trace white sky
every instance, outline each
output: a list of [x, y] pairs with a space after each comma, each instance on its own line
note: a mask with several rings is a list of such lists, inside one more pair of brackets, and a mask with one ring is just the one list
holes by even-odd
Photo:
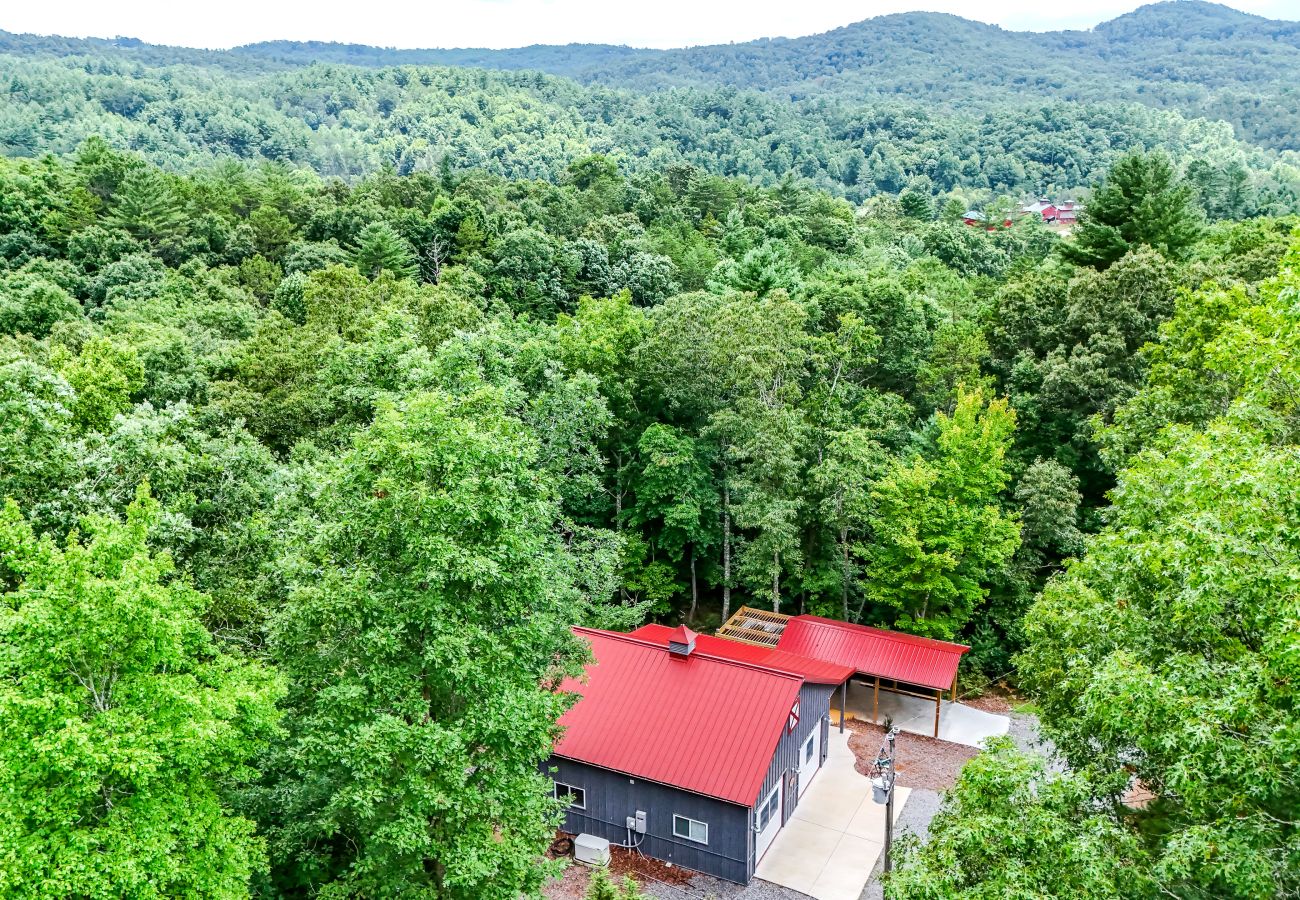
[[[218, 49], [270, 39], [324, 40], [399, 47], [514, 47], [537, 43], [599, 42], [646, 47], [668, 47], [745, 41], [763, 37], [813, 34], [882, 14], [920, 9], [948, 12], [1018, 30], [1084, 29], [1141, 5], [1141, 0], [924, 0], [631, 0], [257, 0], [225, 0], [199, 3], [180, 0], [0, 0], [0, 29], [15, 32], [105, 37], [130, 36], [156, 43]], [[1229, 6], [1273, 18], [1300, 20], [1300, 0], [1230, 0]]]

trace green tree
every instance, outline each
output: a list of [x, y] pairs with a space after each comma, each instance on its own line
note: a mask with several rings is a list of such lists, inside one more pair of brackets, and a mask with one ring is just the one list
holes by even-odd
[[904, 630], [949, 639], [955, 636], [987, 594], [987, 585], [1020, 545], [1016, 519], [1002, 510], [999, 496], [1008, 483], [1006, 455], [1015, 427], [1015, 414], [1004, 400], [987, 401], [981, 391], [959, 392], [952, 415], [936, 413], [936, 448], [932, 456], [897, 462], [872, 491], [871, 543], [861, 548], [870, 574], [869, 598], [890, 612], [893, 624]]
[[114, 416], [130, 408], [132, 395], [143, 385], [144, 370], [137, 354], [129, 347], [120, 347], [107, 337], [95, 337], [88, 341], [76, 356], [65, 353], [55, 360], [62, 374], [75, 392], [72, 408], [74, 428], [82, 432], [107, 430]]
[[1285, 896], [1300, 889], [1293, 810], [1300, 808], [1300, 790], [1291, 774], [1300, 752], [1294, 691], [1297, 607], [1296, 571], [1300, 563], [1300, 496], [1294, 475], [1300, 444], [1295, 296], [1300, 252], [1293, 250], [1282, 275], [1267, 285], [1258, 303], [1211, 340], [1206, 355], [1215, 371], [1236, 389], [1223, 413], [1200, 425], [1170, 424], [1151, 437], [1119, 476], [1105, 530], [1089, 541], [1084, 556], [1051, 582], [1025, 621], [1030, 645], [1020, 659], [1021, 674], [1041, 704], [1045, 731], [1073, 767], [1088, 774], [1098, 800], [1113, 801], [1135, 779], [1156, 797], [1133, 821], [1151, 844], [1151, 870], [1167, 896], [1249, 898]]
[[66, 485], [75, 462], [73, 439], [73, 391], [64, 379], [23, 352], [13, 343], [0, 338], [0, 497], [16, 499], [41, 520], [45, 515], [35, 509], [54, 500], [60, 487]]
[[129, 171], [113, 195], [111, 209], [105, 223], [127, 233], [140, 242], [170, 255], [185, 227], [185, 213], [182, 201], [175, 191], [169, 178], [155, 169], [142, 166]]
[[552, 486], [538, 476], [535, 443], [492, 391], [479, 391], [457, 400], [432, 392], [388, 404], [324, 477], [312, 515], [293, 533], [286, 560], [289, 596], [271, 625], [273, 652], [290, 681], [288, 740], [272, 761], [263, 803], [279, 861], [276, 878], [285, 887], [324, 885], [337, 896], [403, 895], [483, 900], [535, 895], [549, 869], [541, 862], [559, 815], [540, 765], [550, 752], [556, 721], [569, 699], [553, 689], [577, 669], [582, 655], [569, 627], [590, 618], [573, 586], [573, 562], [554, 532], [557, 516]]
[[415, 259], [408, 243], [387, 222], [371, 222], [359, 235], [356, 248], [352, 255], [352, 261], [356, 268], [369, 277], [374, 278], [384, 271], [398, 278], [413, 278], [417, 270]]
[[273, 735], [280, 687], [267, 669], [217, 650], [201, 622], [207, 599], [174, 574], [169, 557], [151, 553], [147, 545], [159, 522], [159, 507], [142, 488], [124, 522], [102, 518], [87, 520], [85, 538], [75, 531], [63, 546], [36, 537], [11, 501], [0, 514], [0, 720], [0, 790], [6, 814], [0, 818], [0, 893], [12, 898], [245, 897], [251, 876], [266, 867], [265, 850], [250, 821], [232, 814], [223, 793], [250, 777], [249, 762]]
[[1129, 252], [1142, 246], [1152, 247], [1169, 258], [1181, 258], [1200, 234], [1201, 214], [1196, 205], [1194, 188], [1180, 181], [1170, 159], [1162, 151], [1131, 153], [1117, 160], [1108, 172], [1102, 184], [1092, 195], [1070, 240], [1061, 245], [1062, 255], [1077, 264], [1104, 270]]
[[19, 274], [0, 279], [0, 334], [27, 334], [37, 338], [46, 337], [57, 322], [79, 318], [82, 312], [80, 304], [61, 287], [43, 278], [27, 276]]
[[709, 552], [717, 541], [718, 496], [709, 462], [699, 444], [689, 436], [670, 426], [657, 423], [648, 427], [639, 439], [637, 450], [642, 464], [632, 485], [636, 500], [629, 513], [629, 524], [644, 527], [655, 523], [659, 527], [658, 543], [677, 563], [686, 560], [689, 568], [691, 600], [687, 618], [693, 621], [699, 608], [698, 563], [700, 556]]
[[1049, 772], [1042, 756], [1016, 750], [1008, 737], [993, 738], [985, 752], [966, 763], [955, 787], [945, 794], [943, 808], [930, 825], [925, 842], [908, 835], [896, 845], [896, 868], [884, 884], [887, 900], [1012, 900], [1016, 898], [1074, 898], [1078, 900], [1108, 900], [1143, 897], [1152, 894], [1148, 873], [1134, 863], [1140, 856], [1138, 839], [1095, 806], [1087, 781], [1073, 774]]

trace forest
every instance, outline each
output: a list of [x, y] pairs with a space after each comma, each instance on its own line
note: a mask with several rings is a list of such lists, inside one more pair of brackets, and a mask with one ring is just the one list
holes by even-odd
[[[1054, 102], [1025, 115], [834, 98], [793, 100], [719, 86], [640, 91], [527, 72], [292, 64], [272, 59], [132, 59], [120, 44], [0, 54], [0, 347], [0, 897], [420, 898], [486, 900], [540, 896], [560, 807], [540, 769], [569, 698], [553, 688], [585, 662], [571, 625], [623, 628], [654, 620], [712, 630], [740, 605], [816, 614], [970, 644], [962, 678], [971, 692], [1008, 681], [1036, 706], [1051, 762], [998, 740], [968, 764], [923, 841], [903, 842], [887, 898], [1275, 898], [1299, 893], [1300, 462], [1300, 181], [1289, 153], [1238, 142], [1231, 125], [1133, 105]], [[1086, 195], [1084, 219], [1068, 234], [1014, 210], [1047, 189]], [[988, 228], [962, 223], [968, 203], [996, 211]], [[1155, 797], [1139, 809], [1123, 802], [1135, 781]]]
[[[583, 75], [547, 61], [583, 59], [583, 48], [543, 48], [512, 62], [510, 50], [483, 57], [369, 49], [363, 53], [322, 45], [204, 52], [124, 41], [97, 41], [0, 34], [0, 152], [12, 157], [70, 153], [91, 136], [179, 172], [230, 158], [280, 161], [351, 180], [391, 166], [398, 174], [483, 171], [513, 179], [559, 179], [573, 160], [593, 153], [611, 157], [630, 175], [682, 164], [771, 187], [789, 179], [859, 203], [875, 195], [920, 194], [963, 211], [1006, 195], [1080, 195], [1127, 149], [1162, 149], [1192, 171], [1211, 218], [1288, 214], [1300, 208], [1300, 148], [1260, 132], [1266, 126], [1294, 135], [1300, 123], [1288, 119], [1300, 73], [1300, 50], [1286, 23], [1225, 24], [1226, 33], [1200, 37], [1191, 0], [1162, 15], [1160, 6], [1145, 9], [1157, 23], [1113, 21], [1088, 38], [1115, 33], [1115, 44], [1095, 50], [1116, 61], [1161, 44], [1148, 33], [1158, 25], [1180, 37], [1163, 37], [1184, 60], [1188, 41], [1200, 41], [1204, 57], [1190, 71], [1166, 71], [1173, 98], [1155, 103], [1161, 68], [1143, 56], [1137, 82], [1101, 65], [1066, 64], [1067, 79], [1046, 62], [1077, 51], [1017, 45], [1052, 37], [998, 31], [1001, 57], [984, 49], [989, 27], [948, 16], [937, 21], [881, 19], [796, 42], [732, 46], [713, 72], [683, 76], [681, 54], [719, 59], [718, 48], [678, 51], [637, 64], [645, 77], [582, 75], [582, 82], [546, 74]], [[993, 84], [1028, 61], [1047, 66], [1035, 91], [1017, 79], [997, 90]], [[808, 66], [819, 60], [836, 71], [769, 72], [777, 64]], [[956, 52], [952, 30], [975, 31], [969, 51]], [[427, 67], [424, 63], [459, 65], [474, 61], [514, 71]], [[1183, 102], [1204, 90], [1194, 78], [1217, 85], [1211, 99]], [[1259, 79], [1277, 78], [1277, 96]], [[965, 99], [944, 97], [947, 90], [970, 92]], [[1259, 60], [1258, 70], [1244, 68], [1243, 59]], [[1255, 98], [1249, 111], [1237, 93]], [[1245, 114], [1262, 121], [1247, 128]], [[945, 70], [956, 58], [962, 71]]]

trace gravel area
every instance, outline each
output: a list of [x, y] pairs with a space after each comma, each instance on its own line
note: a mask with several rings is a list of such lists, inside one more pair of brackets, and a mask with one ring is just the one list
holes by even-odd
[[[928, 836], [929, 824], [941, 807], [942, 799], [940, 792], [914, 787], [900, 814], [895, 833], [896, 838], [906, 834], [914, 834], [924, 841]], [[883, 858], [878, 860], [860, 900], [883, 900], [883, 889], [880, 879], [883, 869]]]
[[[897, 772], [897, 783], [907, 787], [941, 791], [953, 786], [964, 763], [981, 752], [975, 748], [908, 732], [900, 732], [896, 740]], [[856, 769], [867, 776], [886, 735], [884, 728], [869, 722], [850, 720], [847, 727], [853, 732], [848, 741], [857, 759]]]
[[724, 881], [705, 875], [698, 875], [687, 885], [679, 887], [643, 882], [642, 887], [646, 896], [668, 900], [808, 900], [807, 896], [799, 892], [758, 879], [753, 879], [749, 885], [743, 886]]
[[[609, 873], [615, 881], [620, 882], [630, 875], [643, 885], [657, 883], [670, 887], [687, 885], [696, 874], [658, 861], [621, 847], [611, 847], [611, 858]], [[554, 858], [561, 856], [568, 858], [569, 864], [561, 877], [547, 884], [543, 889], [543, 895], [549, 900], [583, 900], [590, 880], [590, 868], [572, 860], [572, 835], [557, 831], [557, 836], [548, 855]]]

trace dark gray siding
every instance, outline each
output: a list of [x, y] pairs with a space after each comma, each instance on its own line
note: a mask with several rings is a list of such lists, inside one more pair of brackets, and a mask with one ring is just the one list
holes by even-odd
[[[571, 833], [590, 833], [619, 844], [627, 842], [626, 819], [640, 809], [647, 813], [647, 829], [639, 848], [645, 855], [738, 883], [747, 883], [752, 873], [752, 841], [749, 829], [752, 811], [745, 807], [558, 757], [551, 757], [546, 769], [554, 780], [582, 788], [587, 792], [585, 810], [571, 809], [566, 814], [564, 830]], [[708, 823], [708, 846], [674, 836], [672, 832], [674, 814]]]
[[[822, 762], [826, 752], [826, 727], [830, 706], [830, 700], [836, 686], [805, 683], [800, 690], [800, 719], [793, 732], [783, 731], [767, 775], [755, 803], [767, 797], [773, 787], [786, 778], [788, 773], [799, 769], [799, 751], [815, 727], [821, 731]], [[787, 792], [783, 800], [782, 825], [789, 819], [797, 804], [797, 783], [793, 792]], [[753, 858], [755, 843], [751, 835], [747, 871], [751, 877], [758, 861]], [[753, 824], [753, 809], [749, 812], [751, 829]]]
[[[595, 834], [617, 844], [627, 842], [626, 819], [640, 809], [647, 813], [647, 831], [639, 848], [645, 855], [741, 884], [749, 882], [756, 866], [753, 809], [562, 758], [551, 757], [546, 769], [554, 780], [586, 790], [586, 809], [568, 809], [563, 827], [566, 832]], [[766, 796], [788, 773], [799, 769], [799, 751], [815, 727], [821, 731], [821, 762], [827, 754], [827, 721], [834, 686], [804, 684], [800, 691], [800, 720], [793, 732], [783, 730], [766, 777], [755, 803]], [[675, 813], [709, 824], [709, 844], [705, 846], [672, 835], [672, 820]], [[793, 811], [798, 800], [783, 802], [783, 824]]]

